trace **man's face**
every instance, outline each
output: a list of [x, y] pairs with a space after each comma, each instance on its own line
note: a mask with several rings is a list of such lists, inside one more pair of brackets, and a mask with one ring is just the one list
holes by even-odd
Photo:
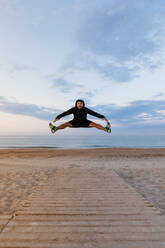
[[83, 107], [83, 103], [79, 101], [77, 103], [77, 107], [78, 109], [82, 109]]

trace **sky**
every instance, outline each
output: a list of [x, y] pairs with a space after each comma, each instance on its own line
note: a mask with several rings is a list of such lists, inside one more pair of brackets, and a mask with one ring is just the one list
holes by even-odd
[[[118, 135], [151, 135], [164, 134], [165, 128], [165, 33], [165, 0], [101, 0], [45, 0], [0, 0], [0, 117], [0, 135], [18, 135], [49, 134], [48, 123], [54, 119], [56, 115], [74, 106], [76, 99], [85, 99], [86, 106], [104, 115], [111, 121], [113, 134]], [[69, 130], [59, 131], [60, 135], [72, 134], [87, 134], [101, 135], [101, 130], [74, 129]], [[89, 119], [104, 125], [105, 121], [88, 116]], [[60, 120], [59, 125], [72, 118], [71, 115]]]

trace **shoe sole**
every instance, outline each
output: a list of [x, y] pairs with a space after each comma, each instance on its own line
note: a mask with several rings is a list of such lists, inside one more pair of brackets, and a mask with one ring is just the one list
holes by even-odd
[[55, 133], [55, 130], [53, 129], [53, 125], [54, 124], [50, 123], [49, 124], [50, 129], [53, 134]]

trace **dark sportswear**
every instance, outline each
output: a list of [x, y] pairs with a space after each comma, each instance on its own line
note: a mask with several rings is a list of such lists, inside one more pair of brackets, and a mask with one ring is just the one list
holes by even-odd
[[77, 107], [74, 107], [70, 109], [57, 116], [56, 118], [59, 119], [63, 117], [68, 115], [73, 114], [74, 117], [73, 120], [69, 121], [69, 123], [71, 123], [73, 127], [88, 127], [89, 125], [92, 121], [88, 120], [87, 118], [87, 114], [89, 114], [96, 117], [100, 118], [104, 118], [104, 116], [92, 110], [85, 107], [83, 107], [83, 108], [79, 110]]

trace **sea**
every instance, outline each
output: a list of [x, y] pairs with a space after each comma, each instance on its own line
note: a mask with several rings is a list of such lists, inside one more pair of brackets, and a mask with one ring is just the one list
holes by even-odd
[[0, 149], [24, 148], [47, 148], [68, 149], [91, 148], [109, 148], [113, 147], [126, 148], [165, 148], [165, 135], [141, 136], [130, 135], [128, 136], [117, 136], [113, 135], [99, 136], [70, 136], [72, 135], [66, 136], [60, 136], [56, 135], [46, 136], [31, 136], [0, 136]]

